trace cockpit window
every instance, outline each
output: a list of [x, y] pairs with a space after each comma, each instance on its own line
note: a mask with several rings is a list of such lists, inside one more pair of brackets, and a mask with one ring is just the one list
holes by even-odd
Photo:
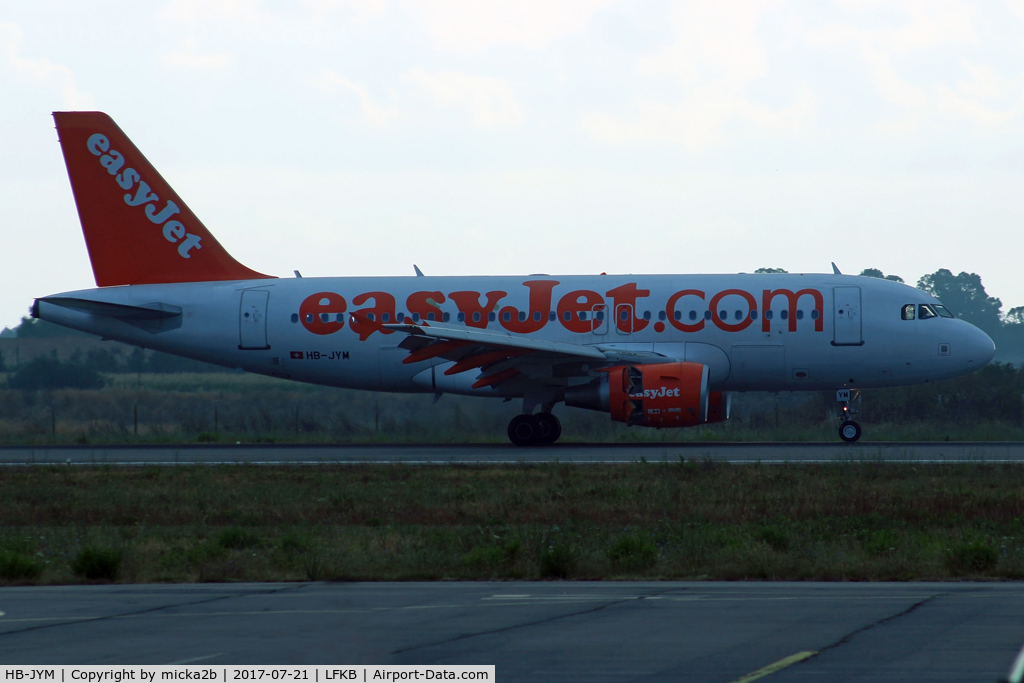
[[953, 318], [955, 317], [945, 306], [936, 304], [932, 306], [939, 315], [944, 318]]
[[926, 319], [938, 317], [936, 313], [930, 305], [922, 304], [918, 306], [918, 315], [919, 319]]
[[916, 317], [915, 304], [905, 304], [901, 309], [901, 318], [904, 320], [914, 320]]

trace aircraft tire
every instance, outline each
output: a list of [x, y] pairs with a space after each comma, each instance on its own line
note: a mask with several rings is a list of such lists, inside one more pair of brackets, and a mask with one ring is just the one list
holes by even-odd
[[536, 443], [540, 445], [548, 445], [557, 441], [561, 434], [561, 426], [560, 422], [556, 416], [550, 413], [540, 413], [534, 416], [538, 433], [538, 437]]
[[860, 426], [856, 421], [848, 420], [842, 423], [839, 428], [839, 434], [841, 439], [846, 442], [856, 442], [861, 437], [862, 431]]
[[508, 436], [514, 445], [522, 447], [531, 446], [538, 443], [539, 431], [537, 421], [533, 415], [520, 414], [513, 418], [508, 425]]

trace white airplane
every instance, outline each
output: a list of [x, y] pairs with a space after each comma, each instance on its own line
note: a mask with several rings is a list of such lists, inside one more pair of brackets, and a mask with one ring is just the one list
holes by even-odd
[[554, 443], [562, 429], [551, 409], [558, 403], [610, 413], [611, 420], [656, 428], [693, 426], [727, 419], [729, 391], [787, 391], [837, 389], [841, 439], [855, 442], [862, 432], [849, 413], [850, 390], [933, 382], [974, 372], [992, 359], [996, 347], [984, 332], [953, 315], [933, 297], [909, 286], [879, 279], [830, 274], [644, 275], [461, 277], [401, 277], [277, 278], [250, 270], [233, 259], [110, 118], [100, 112], [58, 112], [54, 116], [97, 286], [36, 299], [31, 313], [36, 318], [127, 343], [250, 372], [317, 384], [375, 391], [445, 393], [522, 400], [522, 412], [509, 422], [508, 435], [517, 446]]

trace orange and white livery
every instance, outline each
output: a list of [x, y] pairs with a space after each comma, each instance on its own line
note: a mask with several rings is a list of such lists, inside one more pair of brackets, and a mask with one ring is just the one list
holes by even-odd
[[[685, 427], [723, 420], [728, 416], [728, 391], [836, 390], [845, 411], [850, 389], [924, 383], [966, 374], [983, 366], [995, 355], [992, 340], [920, 290], [889, 281], [838, 274], [636, 275], [477, 277], [414, 276], [406, 277], [275, 278], [252, 270], [234, 260], [111, 119], [100, 112], [61, 112], [54, 115], [97, 286], [36, 299], [34, 317], [128, 343], [229, 367], [304, 382], [376, 391], [445, 393], [522, 399], [522, 412], [509, 424], [509, 437], [520, 446], [554, 442], [562, 429], [552, 411], [558, 403], [607, 412], [611, 419], [638, 426]], [[857, 440], [861, 427], [846, 418], [839, 428], [842, 439]]]

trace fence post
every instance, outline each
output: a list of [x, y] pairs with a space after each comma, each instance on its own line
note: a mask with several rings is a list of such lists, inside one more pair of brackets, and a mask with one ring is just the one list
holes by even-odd
[[133, 433], [136, 437], [138, 434], [138, 406], [137, 402], [133, 404]]

